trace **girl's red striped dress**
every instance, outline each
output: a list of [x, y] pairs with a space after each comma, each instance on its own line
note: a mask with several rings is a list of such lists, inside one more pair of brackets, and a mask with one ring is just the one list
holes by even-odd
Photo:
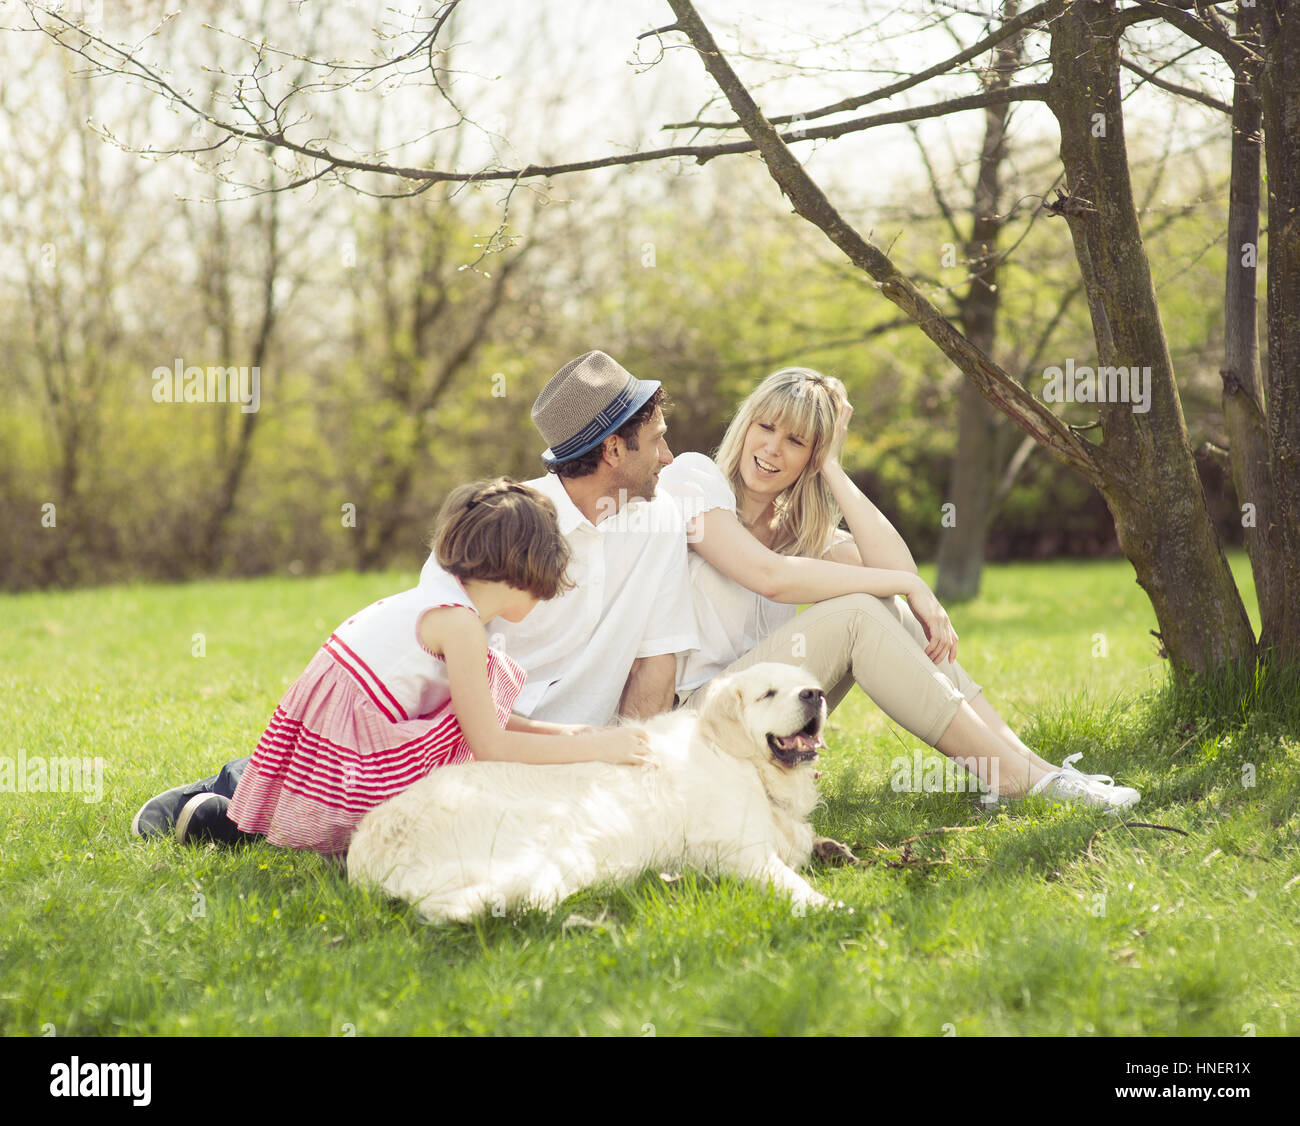
[[[446, 571], [426, 572], [419, 587], [371, 604], [337, 628], [279, 704], [236, 789], [227, 814], [244, 831], [263, 834], [274, 844], [315, 850], [329, 854], [346, 852], [352, 833], [368, 810], [401, 792], [437, 767], [472, 761], [473, 755], [453, 712], [445, 662], [422, 647], [416, 631], [426, 610], [448, 606], [474, 607], [459, 580]], [[499, 721], [504, 728], [525, 679], [525, 671], [505, 654], [488, 649], [487, 674]]]

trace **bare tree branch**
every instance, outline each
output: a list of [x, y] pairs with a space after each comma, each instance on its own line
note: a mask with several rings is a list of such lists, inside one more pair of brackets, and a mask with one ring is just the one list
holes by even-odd
[[936, 174], [927, 152], [919, 137], [919, 131], [914, 124], [909, 124], [909, 130], [915, 142], [930, 183], [932, 194], [948, 227], [956, 245], [962, 245], [966, 240], [957, 224], [955, 216], [942, 191]]
[[1227, 115], [1231, 116], [1232, 111], [1231, 106], [1203, 92], [1169, 82], [1160, 78], [1155, 74], [1126, 59], [1121, 59], [1121, 66], [1137, 74], [1147, 82], [1168, 92], [1191, 99]]
[[[770, 117], [769, 122], [774, 125], [810, 120], [855, 109], [867, 104], [891, 97], [948, 71], [982, 54], [1030, 24], [1053, 18], [1065, 5], [1066, 0], [1047, 0], [999, 26], [998, 29], [974, 45], [927, 69], [876, 91], [796, 114]], [[713, 122], [697, 121], [663, 125], [664, 130], [685, 129], [703, 129], [727, 130], [743, 128], [741, 121]], [[675, 24], [672, 29], [680, 30]]]
[[1211, 23], [1173, 4], [1155, 0], [1135, 0], [1138, 8], [1128, 10], [1120, 15], [1119, 29], [1147, 19], [1161, 18], [1193, 39], [1220, 55], [1236, 70], [1250, 60], [1258, 60], [1259, 56], [1247, 46], [1231, 37], [1220, 22]]
[[792, 153], [773, 125], [765, 117], [716, 44], [690, 0], [668, 0], [678, 22], [766, 162], [770, 173], [797, 212], [824, 232], [828, 238], [873, 279], [882, 293], [899, 307], [944, 351], [996, 406], [1058, 456], [1096, 484], [1101, 478], [1088, 443], [1073, 433], [1055, 415], [962, 334], [916, 288], [879, 249], [866, 240], [843, 219]]
[[[895, 330], [912, 326], [914, 322], [909, 317], [898, 317], [882, 323], [853, 336], [836, 338], [800, 344], [798, 351], [800, 355], [833, 350], [860, 344]], [[745, 370], [756, 367], [765, 367], [790, 362], [791, 352], [787, 350], [780, 353], [716, 363], [712, 366], [717, 370]]]
[[[115, 73], [137, 78], [202, 120], [236, 138], [288, 151], [309, 159], [326, 162], [332, 174], [340, 170], [376, 173], [425, 185], [438, 182], [475, 183], [547, 177], [681, 157], [704, 163], [719, 156], [754, 152], [758, 147], [752, 140], [705, 146], [684, 145], [551, 165], [530, 164], [518, 169], [484, 169], [473, 173], [394, 165], [382, 160], [368, 160], [343, 156], [321, 143], [304, 143], [291, 140], [275, 106], [269, 127], [245, 102], [243, 106], [252, 124], [246, 127], [223, 119], [195, 104], [161, 73], [126, 50], [72, 23], [57, 12], [46, 11], [47, 15], [65, 25], [62, 29], [43, 28], [56, 42], [94, 64], [100, 73]], [[781, 137], [783, 143], [831, 139], [880, 126], [924, 119], [1005, 102], [1045, 101], [1048, 87], [1043, 83], [981, 92], [925, 106], [912, 107], [809, 129], [801, 126]], [[170, 155], [173, 150], [128, 149], [146, 155]], [[88, 51], [90, 43], [116, 64], [111, 65]], [[86, 43], [69, 42], [68, 37], [73, 32]], [[297, 183], [324, 176], [319, 173]]]

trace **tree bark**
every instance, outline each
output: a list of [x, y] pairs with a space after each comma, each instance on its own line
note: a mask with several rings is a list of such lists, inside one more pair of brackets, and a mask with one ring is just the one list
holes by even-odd
[[[227, 452], [222, 441], [218, 453], [219, 485], [208, 512], [199, 541], [198, 558], [205, 573], [215, 571], [220, 563], [229, 520], [233, 513], [252, 451], [252, 441], [259, 417], [258, 411], [240, 412], [234, 450]], [[266, 239], [266, 257], [261, 280], [261, 304], [260, 317], [248, 366], [258, 372], [259, 386], [262, 369], [272, 342], [279, 311], [275, 302], [275, 287], [281, 271], [279, 196], [273, 192], [267, 196]], [[222, 365], [230, 365], [237, 357], [233, 354], [234, 324], [233, 308], [227, 305], [224, 310], [226, 317], [220, 327], [223, 344]], [[218, 419], [223, 437], [228, 432], [225, 416]], [[221, 282], [228, 288], [229, 274]]]
[[1294, 0], [1261, 2], [1262, 35], [1265, 45], [1265, 57], [1260, 79], [1268, 189], [1268, 426], [1272, 453], [1271, 466], [1277, 511], [1275, 529], [1281, 541], [1283, 589], [1273, 610], [1279, 619], [1264, 621], [1261, 646], [1272, 647], [1287, 660], [1300, 659], [1300, 8]]
[[[1244, 539], [1251, 562], [1261, 617], [1263, 646], [1284, 615], [1281, 543], [1270, 462], [1268, 427], [1259, 373], [1256, 288], [1259, 229], [1262, 120], [1258, 86], [1258, 65], [1245, 64], [1236, 68], [1232, 112], [1231, 169], [1225, 287], [1225, 360], [1222, 372], [1222, 406], [1228, 441], [1231, 477], [1239, 506], [1252, 505], [1250, 514], [1243, 513]], [[1238, 6], [1237, 36], [1258, 49], [1258, 6]]]
[[1051, 27], [1049, 106], [1057, 118], [1069, 194], [1058, 209], [1066, 216], [1083, 274], [1099, 355], [1080, 360], [1086, 366], [1150, 368], [1149, 411], [1138, 412], [1129, 401], [1099, 403], [1101, 490], [1114, 517], [1118, 538], [1156, 612], [1163, 648], [1180, 674], [1202, 672], [1254, 654], [1254, 635], [1211, 521], [1190, 446], [1131, 189], [1119, 80], [1119, 25], [1114, 0], [1073, 0]]
[[[973, 599], [979, 592], [988, 528], [1004, 459], [998, 415], [973, 383], [963, 380], [958, 413], [958, 441], [947, 493], [955, 508], [955, 525], [944, 528], [938, 543], [935, 592], [944, 601]], [[973, 202], [971, 235], [965, 248], [971, 271], [970, 283], [959, 307], [963, 334], [983, 351], [992, 354], [997, 332], [999, 256], [998, 243], [1005, 220], [1000, 214], [999, 170], [1006, 154], [1006, 124], [1010, 106], [1004, 104], [985, 107], [985, 132]], [[1021, 33], [999, 43], [997, 58], [986, 88], [1001, 88], [1010, 85], [1021, 51]], [[1004, 23], [1016, 17], [1016, 0], [1006, 0], [1003, 11]]]
[[[1074, 0], [1051, 25], [1053, 74], [1046, 97], [1061, 125], [1061, 147], [1072, 195], [1066, 207], [1092, 313], [1100, 363], [1151, 366], [1151, 413], [1136, 414], [1129, 403], [1111, 403], [1101, 409], [1102, 447], [1089, 445], [1022, 388], [983, 351], [956, 330], [890, 261], [846, 222], [799, 163], [729, 65], [689, 0], [669, 0], [680, 30], [687, 35], [797, 213], [818, 227], [934, 340], [983, 394], [1060, 459], [1080, 471], [1101, 490], [1115, 519], [1118, 537], [1154, 607], [1165, 652], [1180, 679], [1254, 654], [1254, 635], [1212, 525], [1191, 453], [1131, 194], [1120, 104], [1117, 14], [1112, 0]], [[1092, 137], [1093, 113], [1102, 113], [1108, 135]], [[1095, 208], [1082, 200], [1089, 192], [1098, 199]]]

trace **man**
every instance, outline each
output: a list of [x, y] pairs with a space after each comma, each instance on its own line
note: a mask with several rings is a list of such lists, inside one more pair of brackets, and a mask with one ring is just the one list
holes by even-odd
[[[549, 475], [527, 483], [551, 497], [572, 552], [570, 573], [575, 589], [538, 606], [517, 625], [494, 619], [488, 635], [529, 673], [514, 710], [536, 721], [600, 726], [621, 714], [640, 719], [672, 708], [678, 654], [698, 647], [688, 572], [684, 515], [672, 497], [655, 497], [659, 470], [671, 463], [662, 408], [665, 397], [658, 381], [638, 380], [604, 352], [592, 351], [568, 363], [547, 383], [532, 408], [533, 422], [550, 447], [541, 455]], [[217, 776], [161, 793], [140, 808], [131, 826], [134, 836], [174, 834], [180, 843], [211, 839], [232, 843], [245, 838], [225, 813], [248, 758], [228, 763]]]
[[[547, 495], [556, 505], [560, 529], [573, 551], [569, 574], [575, 589], [537, 606], [521, 623], [498, 621], [489, 626], [489, 637], [529, 673], [515, 709], [519, 714], [541, 721], [599, 726], [610, 722], [619, 714], [641, 719], [672, 708], [677, 654], [698, 647], [689, 578], [684, 519], [674, 499], [654, 493], [660, 470], [672, 462], [662, 410], [664, 394], [658, 381], [636, 379], [604, 352], [592, 351], [566, 364], [539, 394], [532, 411], [533, 422], [550, 447], [541, 455], [549, 474], [525, 483]], [[425, 569], [437, 565], [432, 555]]]

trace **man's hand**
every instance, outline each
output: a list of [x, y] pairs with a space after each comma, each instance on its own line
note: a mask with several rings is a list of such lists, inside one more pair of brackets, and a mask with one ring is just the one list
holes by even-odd
[[619, 712], [622, 717], [640, 720], [671, 710], [673, 704], [677, 663], [675, 654], [661, 654], [655, 656], [635, 659], [629, 674], [619, 703]]

